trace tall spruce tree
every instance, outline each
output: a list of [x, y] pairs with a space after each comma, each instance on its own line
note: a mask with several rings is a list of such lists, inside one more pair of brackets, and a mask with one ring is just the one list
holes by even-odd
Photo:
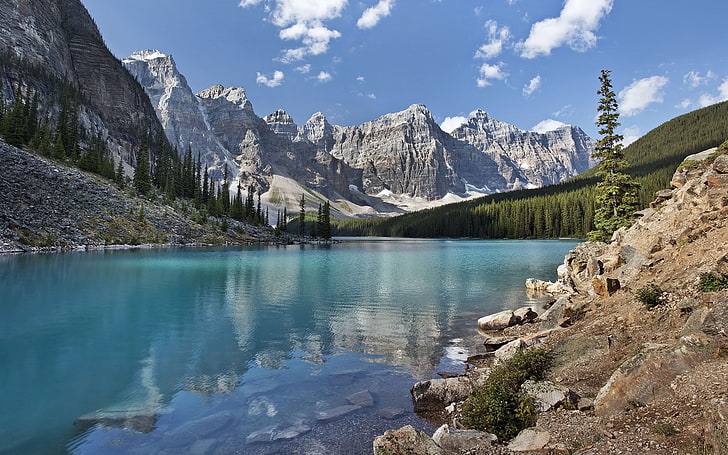
[[639, 184], [629, 175], [621, 171], [629, 165], [624, 155], [622, 143], [623, 137], [615, 131], [619, 124], [618, 105], [610, 77], [611, 71], [602, 69], [599, 79], [601, 86], [597, 93], [601, 96], [597, 110], [599, 114], [596, 124], [599, 128], [600, 139], [595, 143], [595, 151], [591, 157], [600, 160], [597, 174], [601, 179], [596, 188], [594, 220], [595, 230], [589, 233], [589, 239], [593, 241], [609, 241], [614, 231], [622, 227], [630, 225], [632, 217], [637, 209]]
[[305, 194], [302, 193], [300, 202], [299, 207], [300, 208], [299, 215], [299, 233], [301, 236], [305, 236], [306, 231], [305, 226]]

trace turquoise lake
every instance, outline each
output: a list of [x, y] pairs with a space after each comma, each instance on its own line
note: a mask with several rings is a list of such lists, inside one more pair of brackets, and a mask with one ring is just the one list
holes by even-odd
[[286, 454], [371, 453], [372, 439], [386, 430], [411, 424], [430, 433], [435, 429], [413, 413], [409, 389], [418, 380], [436, 377], [438, 371], [462, 371], [464, 357], [473, 353], [478, 339], [476, 318], [506, 308], [514, 309], [530, 303], [523, 286], [526, 278], [556, 279], [556, 268], [577, 241], [465, 241], [364, 239], [328, 245], [155, 249], [0, 256], [0, 454], [230, 454]]

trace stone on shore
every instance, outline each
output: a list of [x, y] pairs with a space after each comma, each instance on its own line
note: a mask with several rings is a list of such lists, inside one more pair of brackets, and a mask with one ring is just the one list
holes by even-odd
[[508, 444], [507, 448], [514, 452], [526, 452], [540, 450], [544, 448], [549, 442], [552, 436], [547, 432], [537, 428], [528, 428], [523, 430]]
[[533, 322], [539, 315], [530, 307], [523, 307], [514, 311], [514, 314], [518, 320], [518, 324], [523, 324]]
[[457, 378], [439, 379], [435, 379], [417, 382], [411, 389], [415, 412], [430, 411], [441, 411], [450, 404], [464, 400], [475, 391], [470, 379], [463, 377], [455, 377]]
[[523, 340], [519, 338], [503, 346], [495, 351], [495, 355], [496, 363], [503, 362], [510, 359], [514, 356], [521, 350], [526, 349], [527, 345]]
[[374, 455], [410, 455], [414, 454], [423, 455], [442, 455], [443, 451], [428, 435], [423, 432], [417, 430], [410, 425], [408, 425], [397, 430], [388, 430], [383, 435], [376, 437], [373, 443], [373, 451]]
[[538, 382], [531, 380], [527, 380], [522, 384], [521, 389], [533, 399], [536, 410], [540, 412], [545, 412], [553, 408], [564, 407], [572, 409], [577, 407], [579, 402], [579, 397], [575, 392], [564, 386], [555, 384], [549, 381], [544, 381]]
[[502, 330], [511, 326], [517, 324], [517, 319], [512, 310], [506, 310], [487, 316], [481, 317], [477, 322], [479, 330], [488, 331], [493, 331]]
[[434, 434], [432, 438], [436, 444], [442, 448], [447, 453], [461, 453], [478, 448], [484, 448], [492, 445], [498, 441], [498, 437], [496, 435], [475, 430], [462, 430], [451, 427], [447, 425], [442, 425]]

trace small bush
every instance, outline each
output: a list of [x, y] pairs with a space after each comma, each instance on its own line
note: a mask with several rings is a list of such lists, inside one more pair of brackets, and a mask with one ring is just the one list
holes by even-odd
[[654, 284], [651, 284], [640, 289], [635, 293], [635, 297], [643, 304], [649, 309], [650, 309], [660, 304], [663, 291], [660, 287]]
[[657, 434], [669, 437], [678, 434], [677, 429], [673, 425], [668, 423], [662, 424], [656, 424], [653, 428]]
[[698, 289], [702, 292], [710, 292], [719, 291], [728, 288], [728, 277], [711, 273], [704, 273], [700, 275], [700, 280], [698, 285]]
[[492, 369], [485, 385], [476, 389], [475, 393], [466, 400], [462, 407], [462, 421], [469, 428], [483, 431], [487, 431], [497, 435], [502, 440], [507, 440], [515, 437], [522, 429], [535, 425], [537, 414], [531, 397], [521, 391], [521, 386], [527, 379], [538, 380], [543, 379], [551, 364], [552, 359], [548, 352], [540, 349], [520, 350], [512, 359], [503, 362]]

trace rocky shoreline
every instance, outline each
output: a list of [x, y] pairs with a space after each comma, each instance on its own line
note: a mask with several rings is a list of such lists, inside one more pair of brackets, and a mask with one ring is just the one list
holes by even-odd
[[[705, 276], [728, 277], [728, 156], [711, 150], [687, 158], [672, 180], [673, 190], [659, 192], [657, 199], [630, 228], [617, 231], [610, 244], [582, 243], [567, 255], [555, 284], [531, 279], [525, 284], [530, 291], [553, 295], [549, 308], [522, 308], [481, 318], [477, 323], [484, 337], [484, 352], [468, 359], [461, 375], [415, 383], [411, 391], [416, 411], [435, 425], [441, 425], [432, 437], [409, 427], [388, 431], [373, 442], [374, 454], [570, 454], [589, 455], [623, 453], [675, 454], [694, 453], [728, 454], [728, 290], [700, 287]], [[468, 429], [462, 424], [462, 404], [479, 387], [484, 387], [494, 366], [514, 355], [516, 351], [535, 347], [549, 351], [554, 363], [545, 381], [526, 381], [520, 388], [532, 398], [538, 414], [536, 424], [509, 441], [499, 441], [495, 435]], [[656, 289], [654, 305], [645, 306], [642, 290]]]

